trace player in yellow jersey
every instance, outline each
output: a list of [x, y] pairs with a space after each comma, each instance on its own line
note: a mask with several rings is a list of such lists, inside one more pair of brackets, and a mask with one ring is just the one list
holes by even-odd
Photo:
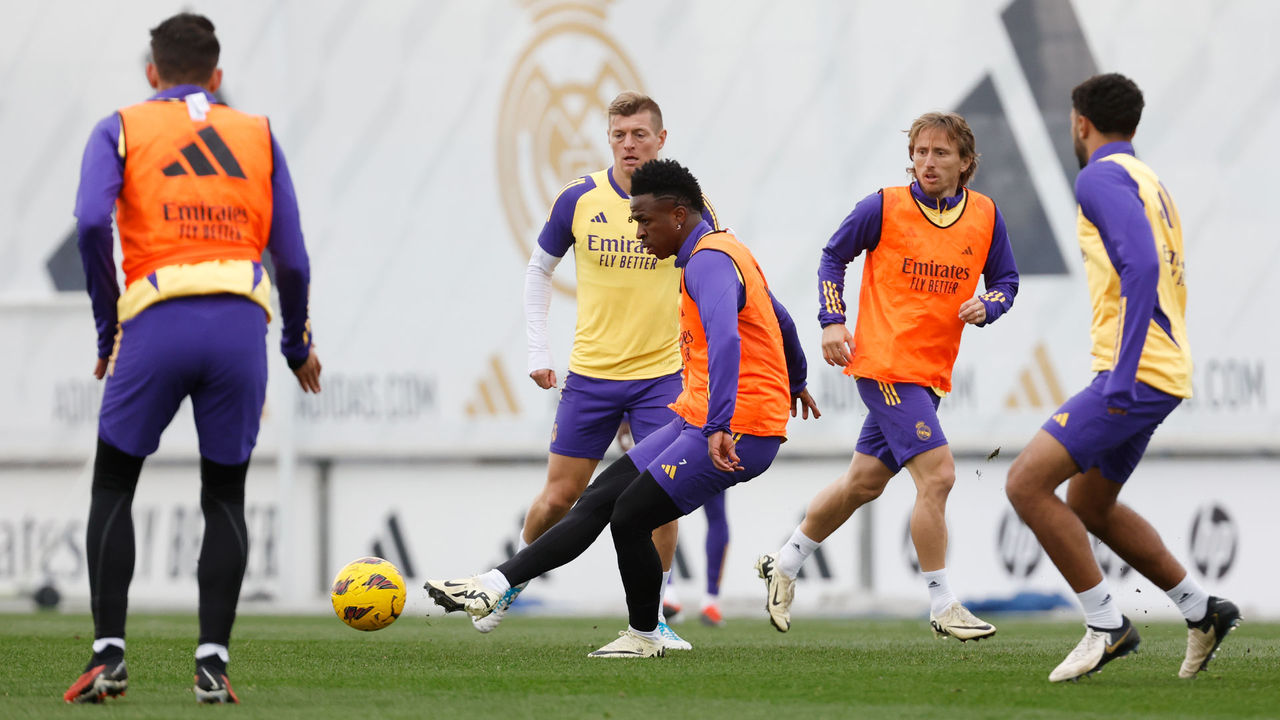
[[[626, 416], [637, 443], [675, 418], [668, 406], [681, 392], [678, 326], [679, 272], [672, 259], [659, 260], [644, 251], [629, 220], [631, 179], [636, 169], [659, 155], [667, 135], [658, 103], [643, 94], [627, 91], [617, 96], [608, 107], [608, 134], [614, 165], [569, 182], [554, 201], [526, 270], [525, 301], [531, 378], [542, 389], [560, 388], [548, 342], [547, 319], [552, 289], [551, 274], [572, 247], [577, 281], [577, 320], [574, 343], [552, 432], [546, 485], [530, 505], [516, 551], [533, 542], [567, 513], [586, 488], [594, 470]], [[674, 521], [653, 533], [665, 570], [669, 573], [675, 549], [677, 527]], [[476, 629], [487, 633], [498, 625], [523, 585], [510, 589], [495, 612], [474, 622]], [[690, 649], [660, 618], [659, 628], [669, 649]], [[713, 228], [718, 226], [708, 203], [704, 216]]]
[[[1086, 634], [1073, 651], [1048, 675], [1051, 682], [1075, 680], [1136, 649], [1140, 641], [1136, 627], [1123, 616], [1093, 553], [1086, 530], [1105, 543], [1128, 564], [1167, 593], [1188, 623], [1188, 645], [1179, 676], [1190, 679], [1206, 666], [1226, 634], [1240, 622], [1240, 612], [1233, 602], [1209, 595], [1168, 550], [1153, 527], [1132, 508], [1118, 502], [1118, 495], [1142, 456], [1155, 429], [1191, 392], [1191, 358], [1185, 323], [1186, 295], [1182, 232], [1176, 206], [1152, 169], [1136, 157], [1132, 142], [1144, 105], [1142, 93], [1132, 80], [1116, 73], [1092, 77], [1073, 89], [1071, 123], [1076, 153], [1082, 168], [1075, 185], [1078, 208], [1078, 231], [1092, 302], [1092, 350], [1095, 379], [1048, 419], [1011, 466], [1006, 488], [1009, 499], [1078, 597], [1086, 617]], [[1063, 482], [1069, 482], [1065, 502], [1054, 493]]]

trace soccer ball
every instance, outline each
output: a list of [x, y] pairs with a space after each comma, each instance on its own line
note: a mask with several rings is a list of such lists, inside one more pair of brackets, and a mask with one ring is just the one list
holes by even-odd
[[335, 612], [342, 621], [353, 628], [364, 631], [379, 630], [391, 624], [402, 612], [406, 598], [405, 584], [399, 571], [390, 561], [376, 557], [364, 557], [347, 564], [335, 577], [331, 590], [331, 601]]

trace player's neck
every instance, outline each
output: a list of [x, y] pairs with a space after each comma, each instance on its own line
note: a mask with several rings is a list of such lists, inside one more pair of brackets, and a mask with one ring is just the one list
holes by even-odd
[[619, 188], [629, 197], [631, 193], [632, 178], [630, 173], [625, 173], [615, 166], [613, 169], [613, 177]]

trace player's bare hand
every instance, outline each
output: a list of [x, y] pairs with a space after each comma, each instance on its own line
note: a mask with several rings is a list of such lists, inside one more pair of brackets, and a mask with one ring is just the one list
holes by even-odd
[[986, 308], [984, 303], [977, 298], [971, 298], [963, 303], [960, 307], [958, 315], [963, 322], [976, 325], [983, 323], [986, 318]]
[[303, 365], [293, 370], [301, 388], [304, 392], [319, 393], [321, 389], [320, 381], [321, 369], [321, 364], [314, 348], [312, 348], [307, 359]]
[[740, 471], [744, 469], [736, 452], [735, 443], [731, 434], [727, 432], [721, 431], [708, 436], [708, 451], [714, 466], [719, 470], [727, 472]]
[[844, 324], [835, 323], [823, 327], [822, 343], [823, 359], [831, 366], [843, 367], [848, 365], [853, 352], [853, 338]]
[[530, 372], [529, 375], [538, 386], [543, 389], [549, 389], [557, 386], [557, 378], [554, 370], [550, 369], [539, 369]]
[[803, 419], [808, 419], [811, 413], [814, 419], [821, 418], [821, 413], [807, 389], [806, 389], [792, 396], [792, 401], [791, 416], [795, 418], [799, 412]]
[[105, 377], [109, 363], [109, 358], [98, 358], [93, 373], [96, 379], [101, 380]]

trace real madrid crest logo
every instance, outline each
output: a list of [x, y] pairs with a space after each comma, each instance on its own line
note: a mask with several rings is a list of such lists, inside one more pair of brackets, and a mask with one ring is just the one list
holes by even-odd
[[[534, 19], [534, 35], [517, 56], [502, 98], [497, 139], [498, 176], [507, 220], [518, 246], [527, 258], [537, 232], [560, 189], [573, 179], [608, 166], [611, 158], [607, 143], [606, 116], [609, 102], [624, 89], [644, 92], [638, 72], [620, 47], [607, 34], [603, 25], [610, 0], [521, 0]], [[571, 293], [573, 287], [555, 279], [556, 289]]]
[[923, 421], [918, 421], [915, 426], [915, 430], [918, 438], [922, 441], [926, 441], [930, 439], [932, 431], [928, 424]]

